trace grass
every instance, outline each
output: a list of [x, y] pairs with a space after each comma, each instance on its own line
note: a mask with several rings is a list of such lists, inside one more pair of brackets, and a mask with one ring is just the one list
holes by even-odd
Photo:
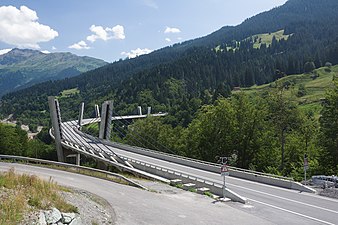
[[171, 185], [177, 188], [183, 189], [183, 184], [174, 184], [176, 185]]
[[[325, 97], [326, 92], [333, 84], [332, 79], [338, 75], [338, 65], [331, 67], [329, 71], [327, 67], [324, 67], [317, 69], [312, 73], [306, 74], [291, 75], [281, 78], [274, 82], [267, 84], [256, 86], [258, 85], [253, 86], [249, 88], [242, 88], [241, 91], [243, 91], [250, 95], [262, 94], [270, 91], [276, 89], [277, 86], [285, 86], [285, 84], [289, 84], [287, 90], [285, 91], [286, 95], [293, 98], [298, 104], [300, 108], [305, 111], [312, 111], [318, 117], [321, 109], [321, 99]], [[297, 96], [299, 89], [302, 84], [305, 88], [305, 94], [302, 96]], [[234, 91], [235, 93], [239, 91]]]
[[197, 193], [197, 189], [193, 188], [191, 188], [187, 191], [194, 193]]
[[[279, 41], [283, 39], [285, 40], [289, 40], [287, 39], [293, 34], [287, 35], [284, 34], [284, 30], [280, 30], [272, 33], [268, 33], [258, 34], [245, 38], [244, 41], [249, 40], [251, 40], [253, 43], [253, 48], [259, 49], [260, 48], [262, 44], [265, 44], [267, 48], [268, 47], [272, 44], [273, 37], [275, 37], [277, 41]], [[234, 40], [233, 42], [237, 47], [230, 46], [226, 46], [226, 49], [228, 51], [232, 50], [230, 51], [238, 50], [238, 47], [241, 43], [241, 41], [236, 41]], [[217, 52], [221, 51], [221, 52], [225, 50], [225, 49], [222, 49], [220, 45], [219, 45], [214, 48], [214, 50]]]
[[266, 44], [267, 48], [268, 47], [271, 45], [274, 35], [277, 41], [279, 41], [283, 39], [286, 40], [291, 36], [289, 35], [284, 35], [284, 30], [282, 30], [272, 33], [270, 33], [258, 34], [251, 37], [250, 38], [254, 41], [255, 41], [253, 45], [254, 48], [260, 48], [262, 44]]
[[[80, 174], [98, 178], [110, 181], [124, 185], [127, 185], [134, 186], [131, 184], [127, 181], [121, 178], [110, 175], [97, 171], [92, 171], [80, 168], [68, 167], [61, 166], [55, 165], [28, 163], [26, 161], [14, 160], [7, 160], [1, 159], [0, 161], [10, 163], [19, 163], [32, 165], [37, 166], [54, 169], [64, 171]], [[113, 171], [113, 173], [117, 173], [127, 178], [132, 179], [144, 180], [148, 180], [148, 179], [141, 177], [135, 175], [127, 172], [115, 171]], [[63, 190], [61, 191], [67, 191], [67, 189]], [[92, 168], [88, 166], [84, 166], [90, 168]], [[114, 170], [114, 167], [110, 168]], [[59, 188], [63, 189], [63, 186]]]
[[[85, 169], [69, 168], [61, 166], [52, 165], [48, 165], [36, 164], [36, 166], [46, 167], [48, 168], [60, 170], [74, 173], [81, 174], [85, 175], [102, 179], [111, 181], [117, 183], [125, 185], [130, 185], [130, 183], [120, 178], [109, 175], [99, 172], [87, 170]], [[128, 174], [130, 178], [135, 178], [135, 176], [131, 175]], [[122, 175], [128, 178], [127, 174], [128, 173], [125, 173]]]
[[50, 179], [47, 181], [40, 179], [37, 176], [24, 174], [20, 175], [16, 174], [13, 168], [8, 171], [9, 172], [0, 173], [0, 186], [2, 197], [0, 204], [0, 225], [11, 224], [16, 224], [22, 220], [24, 213], [30, 210], [34, 210], [48, 209], [52, 207], [56, 207], [63, 212], [78, 212], [77, 208], [67, 203], [58, 193], [63, 189]]
[[73, 95], [79, 94], [80, 92], [81, 91], [77, 88], [74, 88], [72, 89], [63, 90], [60, 94], [62, 99], [63, 98], [67, 98]]
[[210, 197], [210, 198], [214, 198], [214, 194], [213, 194], [210, 192], [207, 191], [203, 193], [204, 195]]

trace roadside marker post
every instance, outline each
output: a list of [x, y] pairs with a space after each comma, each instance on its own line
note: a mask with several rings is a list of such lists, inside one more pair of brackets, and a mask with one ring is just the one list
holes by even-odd
[[220, 157], [221, 160], [223, 164], [221, 167], [221, 175], [223, 178], [223, 198], [225, 198], [226, 186], [226, 176], [229, 176], [229, 171], [227, 165], [227, 157]]
[[304, 154], [304, 181], [306, 186], [306, 176], [307, 174], [306, 173], [309, 168], [308, 161], [308, 159], [307, 154]]

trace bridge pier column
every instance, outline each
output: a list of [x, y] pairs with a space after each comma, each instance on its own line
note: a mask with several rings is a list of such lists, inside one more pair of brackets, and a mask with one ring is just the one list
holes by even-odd
[[95, 116], [96, 118], [100, 118], [100, 114], [99, 107], [96, 103], [95, 108]]
[[137, 109], [138, 111], [138, 115], [142, 115], [142, 107], [140, 106], [139, 105]]
[[101, 120], [99, 134], [99, 138], [101, 139], [110, 140], [111, 134], [111, 127], [113, 111], [113, 101], [105, 101], [102, 105], [101, 116]]
[[147, 116], [150, 116], [151, 114], [151, 107], [148, 107], [147, 114]]
[[78, 120], [79, 129], [81, 130], [82, 126], [82, 123], [84, 111], [84, 103], [83, 101], [80, 105], [80, 108]]
[[49, 106], [51, 119], [52, 123], [53, 131], [54, 132], [56, 148], [58, 160], [60, 162], [64, 162], [64, 154], [63, 149], [61, 143], [63, 136], [62, 138], [61, 120], [61, 116], [60, 112], [59, 103], [57, 99], [56, 100], [54, 96], [49, 96], [48, 99]]
[[81, 155], [78, 153], [76, 155], [76, 165], [80, 166]]

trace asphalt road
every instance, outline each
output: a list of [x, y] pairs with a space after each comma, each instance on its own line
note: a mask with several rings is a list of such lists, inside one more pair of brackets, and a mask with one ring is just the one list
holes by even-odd
[[14, 166], [16, 173], [34, 174], [45, 179], [51, 178], [59, 184], [85, 190], [95, 194], [107, 200], [114, 210], [117, 217], [115, 222], [120, 225], [177, 225], [186, 224], [199, 225], [242, 224], [260, 224], [264, 225], [273, 224], [267, 220], [246, 212], [242, 209], [245, 205], [238, 203], [230, 203], [216, 202], [211, 198], [178, 189], [174, 192], [162, 193], [156, 193], [95, 178], [78, 174], [27, 165], [7, 163], [0, 162], [0, 171], [5, 171]]
[[[318, 195], [281, 188], [236, 178], [232, 177], [227, 177], [226, 179], [227, 187], [249, 200], [249, 204], [254, 208], [247, 207], [247, 211], [271, 221], [277, 224], [338, 224], [338, 200], [328, 198], [319, 196]], [[218, 174], [197, 169], [145, 156], [121, 150], [115, 148], [114, 152], [121, 155], [141, 161], [168, 168], [184, 173], [189, 174], [212, 181], [216, 183], [222, 184], [223, 178]]]
[[[322, 197], [314, 194], [302, 193], [293, 190], [285, 189], [259, 183], [231, 177], [227, 177], [227, 187], [249, 200], [249, 204], [244, 207], [233, 206], [241, 210], [269, 221], [275, 224], [338, 224], [338, 200]], [[177, 171], [194, 176], [207, 179], [216, 183], [222, 184], [222, 177], [218, 174], [197, 169], [166, 161], [145, 156], [111, 147], [107, 147], [100, 144], [93, 143], [93, 141], [86, 140], [82, 137], [76, 137], [77, 135], [73, 130], [68, 129], [67, 135], [74, 139], [74, 136], [82, 143], [88, 147], [100, 150], [108, 151], [109, 149], [113, 151], [118, 155], [126, 157]]]

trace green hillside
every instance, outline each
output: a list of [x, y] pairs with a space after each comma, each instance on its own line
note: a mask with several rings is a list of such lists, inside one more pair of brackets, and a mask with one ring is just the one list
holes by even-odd
[[[314, 112], [318, 116], [321, 108], [321, 101], [324, 97], [327, 89], [333, 86], [333, 79], [338, 76], [338, 65], [330, 67], [322, 67], [313, 71], [312, 73], [307, 73], [294, 75], [290, 75], [279, 79], [271, 83], [257, 86], [257, 85], [247, 88], [242, 88], [241, 90], [248, 94], [257, 95], [255, 94], [263, 95], [263, 94], [279, 87], [285, 87], [285, 91], [287, 95], [297, 101], [301, 109]], [[234, 93], [239, 92], [237, 89]]]
[[292, 35], [285, 35], [284, 32], [285, 34], [284, 30], [281, 30], [276, 32], [270, 33], [258, 34], [251, 37], [250, 37], [253, 43], [253, 47], [256, 48], [260, 48], [262, 44], [264, 44], [268, 47], [272, 44], [274, 37], [276, 41], [279, 41], [283, 39], [285, 40], [289, 40], [287, 39]]
[[[265, 47], [269, 47], [272, 43], [275, 38], [276, 41], [280, 41], [283, 40], [287, 41], [290, 36], [292, 36], [292, 34], [288, 35], [286, 35], [284, 30], [280, 30], [275, 32], [269, 33], [258, 34], [248, 37], [241, 41], [232, 41], [231, 45], [227, 44], [226, 49], [228, 51], [233, 50], [231, 51], [239, 50], [241, 43], [247, 41], [251, 43], [252, 43], [254, 49], [259, 49], [263, 45], [265, 45]], [[221, 45], [219, 45], [214, 49], [217, 53], [219, 51], [223, 51], [226, 50], [222, 48], [221, 49]]]
[[[312, 64], [315, 68], [319, 68], [329, 62], [333, 65], [338, 65], [338, 27], [337, 20], [338, 0], [289, 0], [285, 5], [245, 20], [242, 24], [232, 27], [224, 27], [218, 31], [205, 37], [173, 45], [133, 59], [121, 60], [95, 70], [90, 71], [78, 76], [63, 80], [42, 83], [26, 89], [4, 95], [0, 101], [0, 114], [4, 117], [13, 113], [13, 118], [26, 124], [34, 123], [46, 125], [49, 120], [49, 114], [40, 112], [48, 112], [47, 96], [57, 96], [65, 90], [78, 90], [63, 106], [64, 110], [63, 115], [70, 115], [75, 116], [80, 102], [85, 101], [87, 105], [101, 104], [104, 100], [113, 99], [116, 112], [121, 115], [133, 113], [136, 106], [140, 105], [145, 109], [150, 105], [154, 111], [167, 111], [171, 117], [171, 124], [175, 126], [179, 125], [186, 126], [191, 122], [197, 110], [204, 104], [213, 104], [219, 96], [227, 97], [234, 87], [244, 88], [268, 83], [288, 75], [304, 73], [306, 64]], [[266, 47], [254, 48], [252, 37], [258, 41], [264, 42]], [[228, 47], [238, 48], [235, 51], [219, 51]], [[92, 108], [86, 108], [85, 115], [92, 115]], [[313, 89], [308, 88], [308, 96]], [[315, 19], [308, 15], [316, 15]], [[319, 82], [320, 78], [313, 82]]]
[[107, 64], [105, 61], [89, 57], [82, 57], [69, 53], [52, 53], [46, 54], [36, 50], [24, 49], [14, 49], [4, 55], [0, 55], [0, 97], [5, 94], [14, 90], [22, 89], [47, 80], [57, 80], [75, 76], [81, 73], [92, 70]]

